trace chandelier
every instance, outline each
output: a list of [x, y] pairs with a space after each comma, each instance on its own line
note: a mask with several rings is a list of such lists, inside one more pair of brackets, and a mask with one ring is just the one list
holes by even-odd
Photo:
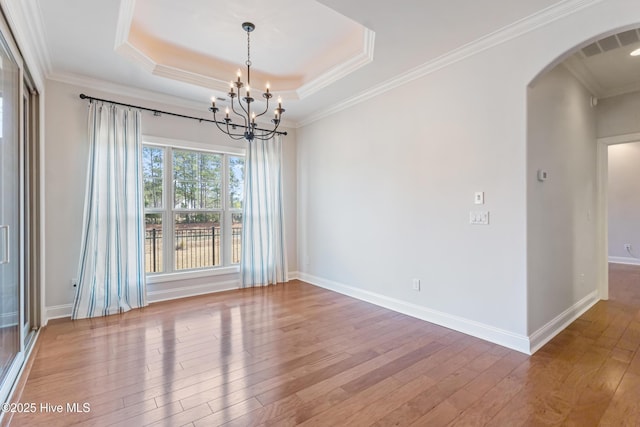
[[[225, 115], [222, 121], [218, 121], [216, 114], [219, 110], [215, 103], [215, 97], [212, 98], [212, 105], [209, 109], [213, 114], [214, 121], [219, 130], [236, 140], [244, 139], [251, 142], [253, 139], [268, 140], [272, 138], [278, 133], [277, 130], [281, 120], [281, 117], [285, 110], [282, 106], [282, 101], [278, 97], [278, 107], [274, 109], [274, 118], [270, 120], [275, 126], [270, 130], [258, 128], [256, 124], [256, 119], [261, 116], [267, 113], [269, 109], [269, 101], [273, 96], [270, 90], [269, 84], [266, 85], [266, 92], [262, 93], [262, 97], [266, 99], [266, 106], [263, 112], [259, 114], [252, 110], [252, 104], [256, 100], [251, 96], [250, 77], [251, 67], [252, 63], [250, 59], [250, 33], [255, 29], [255, 25], [250, 22], [244, 22], [242, 27], [247, 34], [247, 48], [246, 73], [247, 80], [246, 85], [241, 81], [241, 70], [237, 71], [237, 81], [230, 81], [230, 89], [228, 93], [231, 109], [226, 106]], [[242, 123], [234, 123], [230, 115], [231, 112], [242, 119]], [[239, 131], [238, 128], [244, 129], [244, 132]], [[245, 96], [240, 96], [243, 90]]]

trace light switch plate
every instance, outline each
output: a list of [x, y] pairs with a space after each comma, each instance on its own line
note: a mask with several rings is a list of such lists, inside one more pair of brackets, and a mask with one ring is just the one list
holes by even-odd
[[484, 192], [475, 192], [474, 197], [474, 203], [477, 204], [484, 204]]

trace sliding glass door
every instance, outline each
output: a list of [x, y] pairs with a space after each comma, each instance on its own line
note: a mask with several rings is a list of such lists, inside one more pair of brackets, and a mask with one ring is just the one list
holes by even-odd
[[21, 159], [20, 116], [20, 89], [21, 81], [19, 68], [4, 41], [0, 39], [0, 386], [4, 389], [8, 380], [12, 380], [12, 371], [15, 367], [16, 359], [22, 350], [21, 312], [22, 304], [21, 299], [23, 274], [22, 239], [23, 235], [21, 191], [23, 187], [21, 179], [23, 175]]

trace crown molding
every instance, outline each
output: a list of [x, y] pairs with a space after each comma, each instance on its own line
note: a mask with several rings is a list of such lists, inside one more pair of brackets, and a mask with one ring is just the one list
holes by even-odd
[[375, 32], [363, 26], [363, 49], [357, 55], [342, 63], [330, 69], [313, 80], [299, 87], [296, 91], [300, 99], [305, 98], [344, 77], [362, 67], [372, 62], [374, 57], [375, 36]]
[[[228, 92], [228, 81], [161, 63], [129, 41], [130, 32], [135, 12], [135, 0], [121, 0], [116, 27], [114, 50], [118, 53], [132, 61], [141, 65], [143, 69], [152, 74], [174, 80], [218, 91], [224, 93]], [[283, 99], [292, 100], [298, 100], [307, 97], [373, 61], [375, 41], [375, 32], [362, 25], [362, 49], [357, 53], [345, 61], [323, 72], [319, 76], [295, 89], [278, 92]]]
[[154, 60], [132, 45], [126, 41], [115, 46], [114, 50], [119, 54], [128, 59], [135, 62], [141, 66], [144, 70], [150, 73], [153, 73], [156, 67], [156, 64]]
[[[54, 81], [81, 87], [90, 90], [95, 90], [119, 96], [123, 96], [136, 99], [145, 102], [156, 103], [189, 109], [209, 115], [208, 109], [209, 104], [204, 102], [200, 102], [161, 93], [149, 90], [141, 89], [80, 75], [65, 73], [53, 74], [47, 79]], [[292, 129], [296, 128], [296, 124], [290, 121], [282, 120], [280, 124], [280, 128], [288, 128]], [[263, 120], [259, 118], [256, 122], [265, 124], [270, 123], [266, 118]], [[203, 117], [208, 119], [209, 117]]]
[[630, 93], [640, 91], [640, 83], [636, 82], [608, 89], [599, 84], [593, 75], [589, 70], [579, 59], [574, 56], [571, 56], [561, 64], [594, 96], [601, 99], [613, 97]]
[[604, 0], [565, 0], [512, 23], [438, 57], [370, 88], [335, 105], [312, 114], [298, 123], [299, 127], [305, 126], [384, 93], [432, 73], [438, 70], [506, 42], [595, 4], [602, 2]]
[[[229, 90], [229, 81], [223, 80], [171, 66], [158, 63], [152, 58], [127, 40], [119, 40], [128, 35], [122, 28], [121, 22], [119, 20], [116, 39], [116, 43], [114, 49], [117, 53], [127, 58], [140, 65], [146, 71], [153, 75], [217, 91], [226, 94]], [[278, 93], [283, 99], [296, 100], [300, 98], [297, 91], [293, 90], [287, 91], [279, 91]], [[135, 0], [126, 0], [132, 2]], [[120, 16], [125, 15], [122, 12]]]
[[37, 86], [42, 87], [45, 80], [52, 70], [52, 66], [43, 29], [44, 27], [42, 15], [39, 5], [35, 0], [1, 0], [0, 3], [11, 28], [16, 38], [26, 62], [30, 65], [30, 71], [34, 79]]
[[120, 0], [120, 6], [118, 12], [118, 16], [116, 24], [116, 28], [114, 44], [114, 49], [117, 50], [122, 45], [127, 43], [131, 26], [132, 25], [135, 9], [135, 0]]
[[197, 73], [192, 72], [174, 67], [161, 64], [156, 64], [152, 72], [152, 74], [173, 80], [179, 81], [214, 90], [219, 92], [226, 93], [229, 91], [229, 82]]
[[597, 81], [588, 69], [579, 59], [574, 56], [571, 56], [561, 63], [590, 93], [594, 96], [600, 98], [604, 97], [605, 90]]
[[82, 87], [87, 89], [96, 90], [116, 95], [136, 98], [144, 101], [153, 102], [202, 111], [207, 111], [208, 103], [194, 101], [170, 95], [162, 94], [158, 92], [128, 86], [80, 75], [68, 73], [55, 73], [49, 76], [49, 80]]
[[615, 88], [604, 92], [599, 98], [603, 99], [627, 94], [640, 91], [640, 83], [632, 83], [625, 86]]

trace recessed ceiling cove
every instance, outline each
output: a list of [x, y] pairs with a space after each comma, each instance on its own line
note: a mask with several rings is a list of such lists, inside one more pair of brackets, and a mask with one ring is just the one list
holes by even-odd
[[252, 87], [263, 88], [269, 82], [272, 91], [285, 99], [302, 99], [373, 61], [374, 32], [314, 0], [236, 0], [232, 2], [223, 0], [123, 0], [120, 5], [115, 44], [116, 52], [137, 63], [152, 74], [208, 88], [224, 96], [229, 89], [229, 84], [239, 68], [244, 72], [247, 53], [247, 34], [240, 25], [246, 21], [254, 22], [256, 29], [251, 34]]

